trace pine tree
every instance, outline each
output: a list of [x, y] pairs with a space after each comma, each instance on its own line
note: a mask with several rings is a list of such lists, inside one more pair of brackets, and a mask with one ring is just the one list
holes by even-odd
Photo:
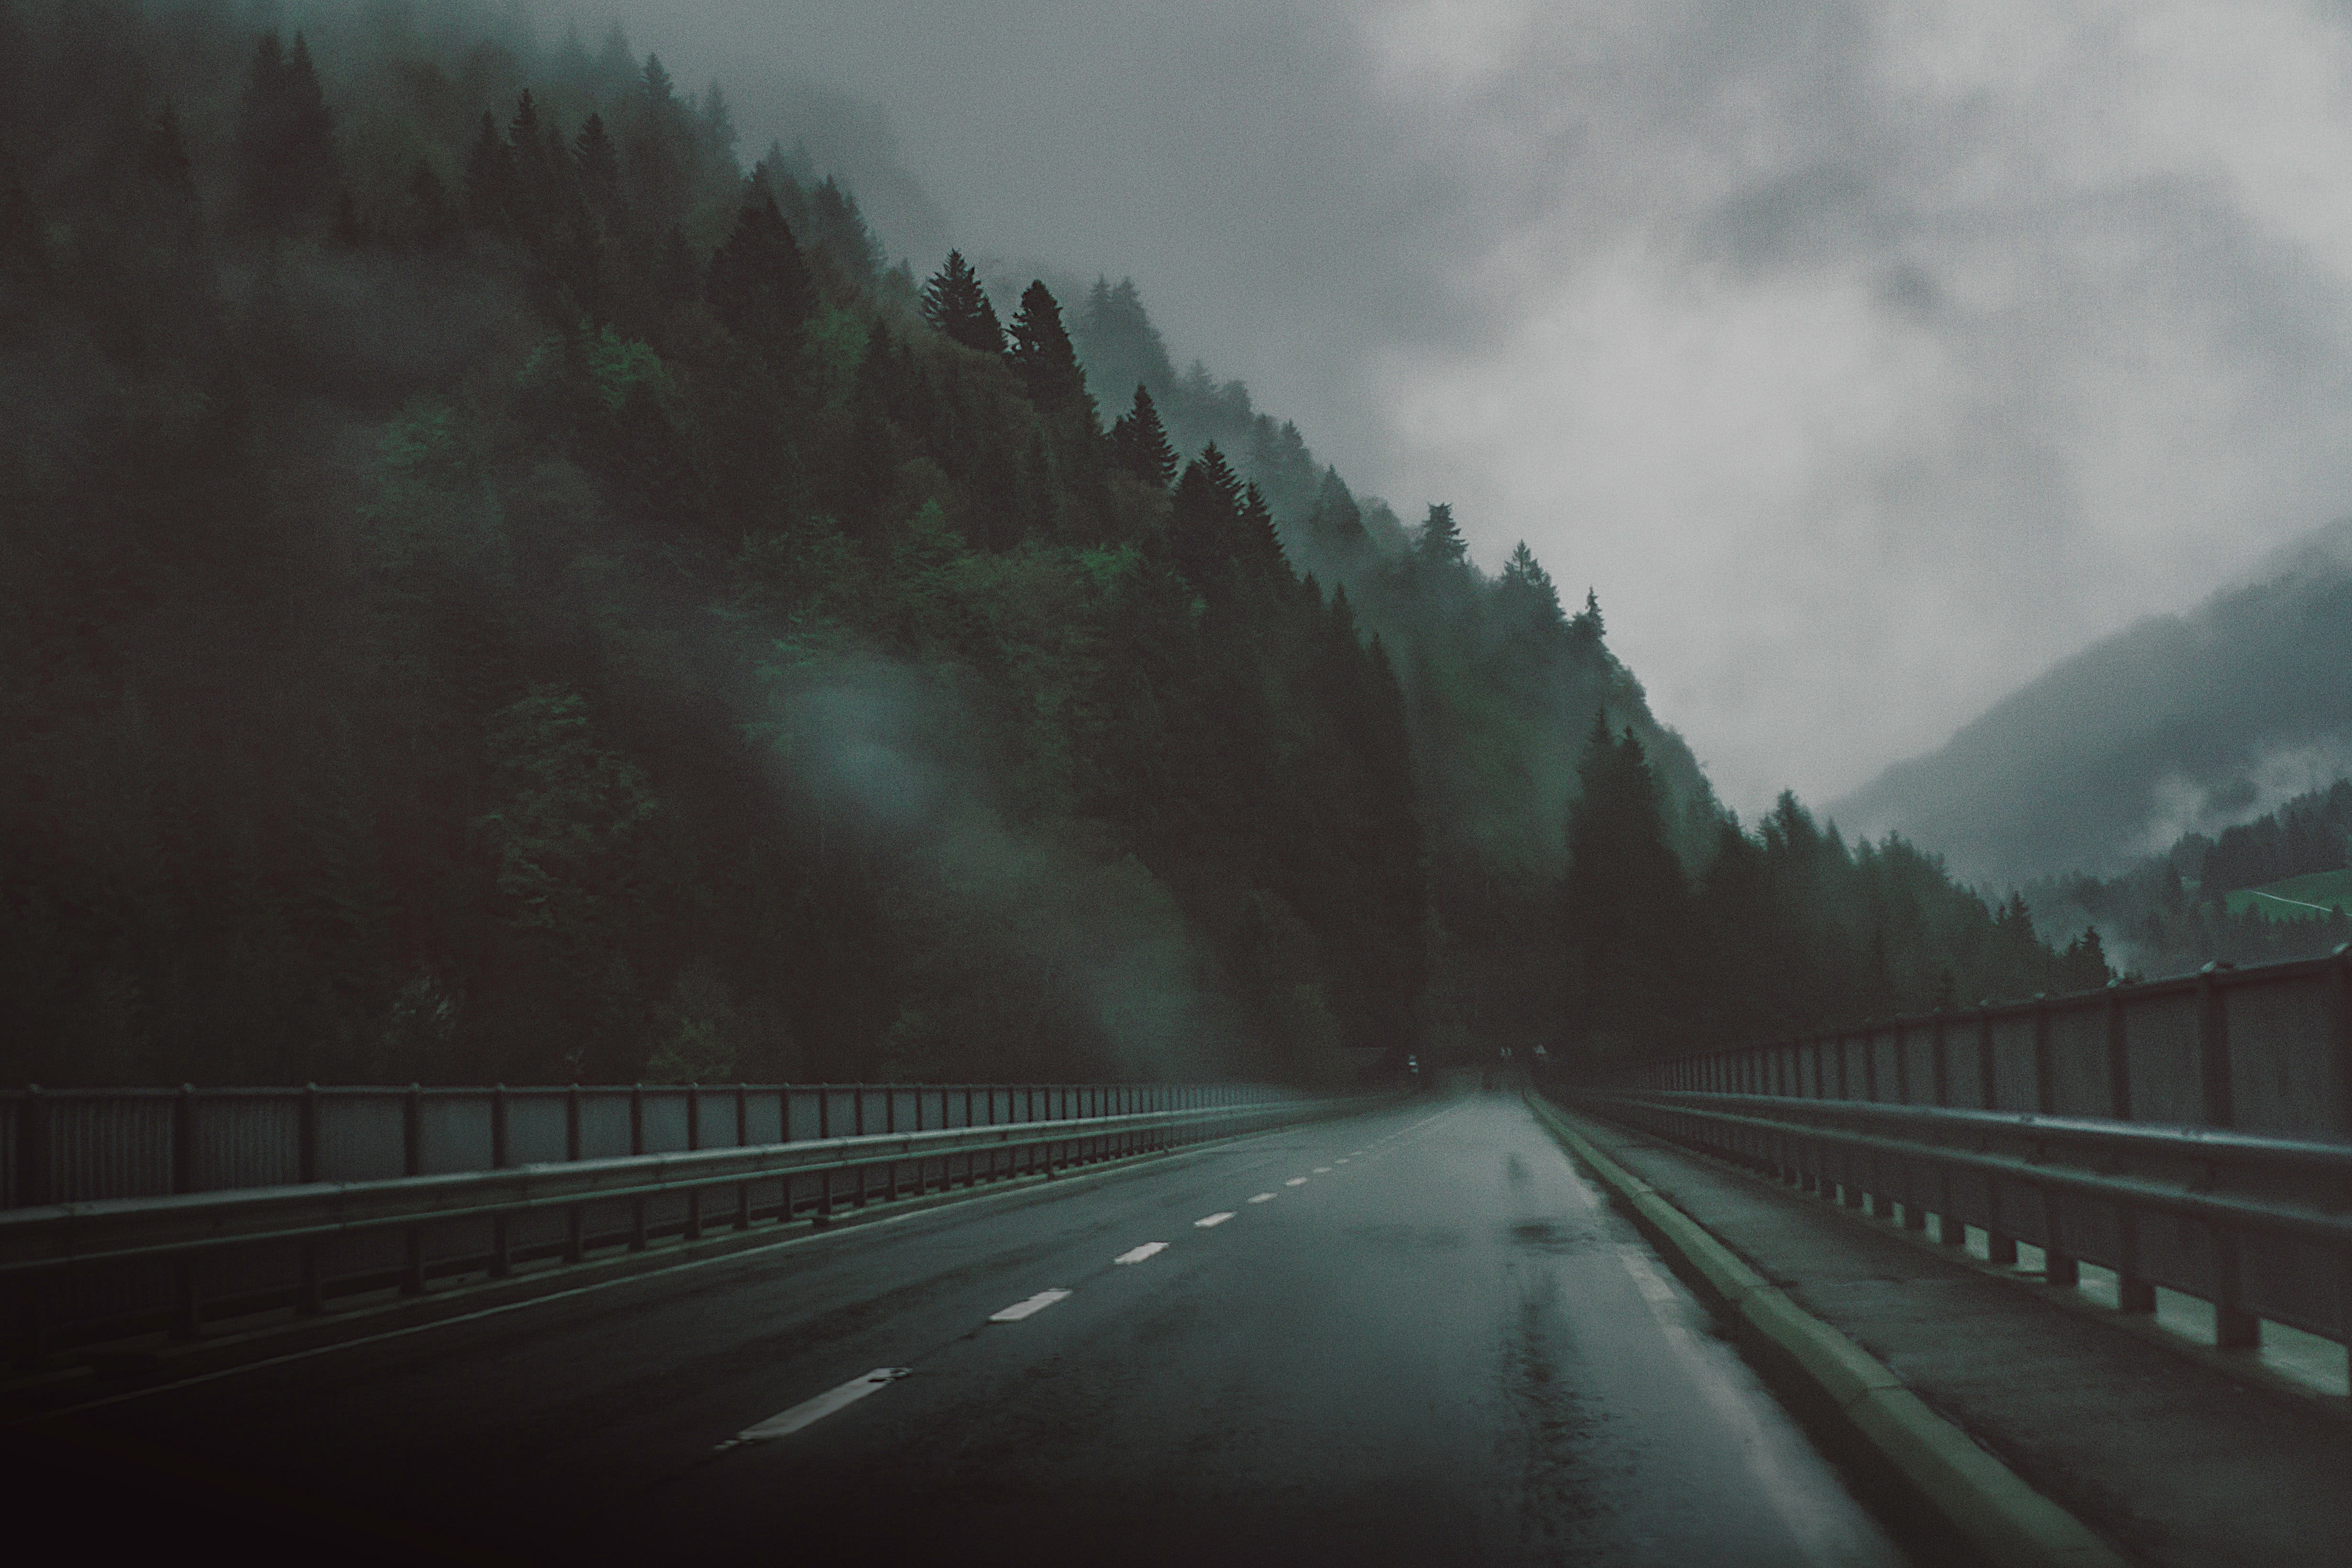
[[704, 142], [713, 161], [726, 167], [737, 167], [735, 150], [738, 133], [720, 84], [715, 79], [707, 85], [699, 108], [698, 120]]
[[1416, 540], [1416, 556], [1425, 563], [1436, 566], [1457, 566], [1466, 561], [1466, 542], [1454, 521], [1451, 505], [1433, 502]]
[[1605, 628], [1596, 593], [1589, 587], [1584, 607], [1570, 622], [1570, 636], [1581, 647], [1597, 647], [1604, 639]]
[[1160, 334], [1150, 320], [1132, 279], [1124, 279], [1114, 287], [1099, 277], [1071, 330], [1091, 381], [1108, 386], [1145, 384], [1167, 389], [1175, 385], [1178, 380]]
[[574, 141], [573, 158], [584, 199], [609, 226], [618, 227], [622, 212], [619, 158], [600, 114], [590, 113]]
[[507, 130], [508, 166], [510, 173], [509, 215], [526, 241], [535, 246], [545, 240], [554, 203], [555, 172], [551, 166], [547, 139], [543, 136], [533, 95], [527, 88], [520, 92], [515, 113]]
[[778, 363], [798, 344], [803, 324], [817, 304], [815, 292], [799, 247], [772, 198], [763, 190], [750, 194], [740, 208], [734, 231], [711, 258], [705, 283], [706, 295], [716, 316], [740, 338]]
[[870, 286], [877, 279], [884, 258], [882, 247], [864, 221], [854, 195], [846, 191], [830, 174], [818, 184], [809, 197], [813, 242], [825, 251], [855, 281]]
[[1505, 564], [1499, 584], [1500, 594], [1528, 623], [1547, 629], [1563, 627], [1567, 622], [1554, 582], [1543, 569], [1525, 541], [1520, 541]]
[[1656, 1042], [1677, 1008], [1678, 948], [1688, 927], [1685, 873], [1665, 839], [1655, 779], [1631, 726], [1612, 740], [1604, 712], [1597, 713], [1579, 770], [1579, 793], [1568, 823], [1569, 868], [1562, 886], [1574, 1016], [1590, 1058], [1597, 1063]]
[[1139, 382], [1130, 411], [1115, 422], [1110, 437], [1113, 462], [1146, 483], [1164, 490], [1177, 474], [1178, 459], [1147, 388]]
[[341, 184], [331, 119], [302, 34], [297, 33], [291, 52], [285, 51], [273, 32], [257, 43], [238, 113], [236, 133], [236, 167], [240, 215], [248, 226], [266, 234], [289, 235], [326, 215]]
[[1207, 591], [1220, 584], [1235, 555], [1241, 527], [1242, 485], [1213, 441], [1185, 468], [1174, 489], [1170, 525], [1170, 563], [1197, 589]]
[[1258, 486], [1254, 481], [1246, 484], [1237, 515], [1237, 541], [1243, 559], [1280, 584], [1286, 585], [1295, 581], [1270, 508]]
[[1091, 429], [1094, 415], [1084, 375], [1062, 321], [1060, 306], [1041, 280], [1034, 280], [1022, 296], [1021, 308], [1011, 325], [1012, 360], [1028, 386], [1032, 400], [1040, 409], [1068, 413], [1083, 409]]
[[487, 232], [500, 232], [509, 226], [514, 202], [514, 175], [510, 153], [490, 112], [484, 110], [468, 159], [465, 179], [467, 221], [471, 227]]
[[1325, 468], [1307, 519], [1309, 535], [1325, 545], [1347, 554], [1360, 551], [1370, 544], [1370, 537], [1363, 525], [1361, 510], [1334, 466]]
[[927, 281], [920, 297], [920, 307], [925, 321], [953, 342], [981, 353], [994, 355], [1004, 353], [1003, 330], [982, 285], [960, 251], [951, 250], [941, 268]]

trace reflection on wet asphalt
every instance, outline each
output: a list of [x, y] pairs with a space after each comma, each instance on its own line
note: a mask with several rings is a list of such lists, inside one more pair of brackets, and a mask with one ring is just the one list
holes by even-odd
[[637, 1562], [677, 1554], [944, 1552], [958, 1560], [1282, 1563], [1896, 1563], [1901, 1556], [1691, 1300], [1510, 1097], [1435, 1100], [1254, 1139], [1045, 1198], [940, 1211], [637, 1289], [133, 1402], [107, 1414], [112, 1427], [362, 1511], [544, 1562]]

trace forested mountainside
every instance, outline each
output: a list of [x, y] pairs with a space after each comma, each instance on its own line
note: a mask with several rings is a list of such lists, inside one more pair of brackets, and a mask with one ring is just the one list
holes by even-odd
[[2326, 790], [2311, 791], [2250, 822], [2227, 827], [2216, 839], [2197, 832], [2184, 835], [2163, 855], [2151, 856], [2112, 879], [2078, 874], [2038, 879], [2024, 889], [2030, 906], [2042, 920], [2095, 926], [2106, 932], [2117, 961], [2149, 974], [2186, 972], [2212, 960], [2242, 964], [2320, 956], [2352, 940], [2352, 923], [2342, 891], [2315, 885], [2266, 900], [2231, 900], [2231, 893], [2294, 879], [2322, 879], [2352, 867], [2352, 781], [2339, 781]]
[[2187, 830], [2211, 836], [2277, 803], [2284, 793], [2325, 784], [2352, 765], [2352, 523], [2337, 523], [2269, 563], [2249, 583], [2220, 590], [2189, 616], [2153, 617], [2084, 650], [1998, 703], [1935, 753], [1898, 764], [1836, 805], [1841, 819], [1872, 832], [1898, 830], [1945, 853], [1963, 876], [2023, 880], [2074, 871], [2114, 877]]
[[848, 190], [777, 148], [745, 166], [720, 88], [686, 94], [621, 37], [541, 45], [511, 8], [0, 0], [0, 988], [10, 999], [0, 1074], [47, 1082], [1234, 1076], [1330, 1079], [1346, 1046], [1462, 1055], [1543, 1041], [1601, 1056], [2105, 978], [2095, 945], [2053, 952], [2014, 900], [1996, 913], [1899, 841], [1849, 846], [1791, 801], [1745, 834], [1608, 648], [1597, 603], [1572, 616], [1526, 549], [1489, 578], [1441, 505], [1407, 531], [1226, 383], [1173, 373], [1133, 289], [1103, 287], [1069, 320], [1043, 283], [996, 300], [958, 256], [927, 278], [891, 265]]

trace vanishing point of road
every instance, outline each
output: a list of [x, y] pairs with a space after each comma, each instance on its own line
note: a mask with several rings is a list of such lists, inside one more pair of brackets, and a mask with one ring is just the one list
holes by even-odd
[[432, 1328], [141, 1393], [70, 1416], [73, 1426], [161, 1474], [185, 1465], [190, 1497], [371, 1556], [638, 1563], [677, 1561], [1538, 1564], [1883, 1564], [1904, 1556], [1637, 1232], [1580, 1175], [1515, 1098], [1417, 1099], [1059, 1184], [936, 1207]]

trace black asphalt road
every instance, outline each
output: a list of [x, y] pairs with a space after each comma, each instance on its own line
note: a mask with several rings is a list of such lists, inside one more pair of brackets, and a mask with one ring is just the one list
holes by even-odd
[[[171, 1538], [225, 1531], [264, 1558], [290, 1546], [399, 1558], [480, 1553], [560, 1563], [708, 1561], [1303, 1563], [1893, 1564], [1902, 1556], [1635, 1232], [1603, 1203], [1513, 1098], [1433, 1100], [1240, 1141], [1072, 1187], [945, 1208], [483, 1319], [139, 1395], [73, 1417], [125, 1458], [116, 1525]], [[741, 1436], [839, 1391], [838, 1406], [771, 1437]], [[1068, 1292], [1013, 1321], [991, 1317], [1051, 1290]]]

